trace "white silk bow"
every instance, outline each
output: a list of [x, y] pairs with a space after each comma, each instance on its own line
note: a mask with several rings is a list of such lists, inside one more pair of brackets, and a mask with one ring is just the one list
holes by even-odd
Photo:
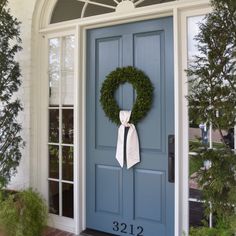
[[131, 111], [120, 111], [119, 117], [120, 117], [121, 124], [118, 130], [118, 137], [117, 141], [116, 158], [122, 168], [124, 165], [124, 143], [125, 139], [124, 138], [125, 131], [125, 127], [129, 127], [128, 134], [127, 133], [126, 151], [126, 155], [127, 169], [131, 168], [131, 167], [140, 162], [139, 143], [137, 132], [135, 126], [132, 124], [128, 123], [131, 115]]

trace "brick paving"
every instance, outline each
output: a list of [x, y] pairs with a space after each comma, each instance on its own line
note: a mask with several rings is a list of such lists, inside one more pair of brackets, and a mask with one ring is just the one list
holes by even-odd
[[66, 232], [65, 231], [61, 231], [57, 229], [52, 228], [48, 228], [44, 231], [46, 232], [42, 235], [45, 236], [75, 236], [75, 234]]

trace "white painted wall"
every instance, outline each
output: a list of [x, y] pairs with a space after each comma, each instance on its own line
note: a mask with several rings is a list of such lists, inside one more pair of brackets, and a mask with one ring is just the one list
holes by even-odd
[[19, 119], [22, 124], [23, 129], [22, 134], [23, 138], [26, 142], [26, 146], [22, 152], [22, 159], [16, 176], [12, 178], [9, 188], [14, 189], [21, 189], [29, 186], [30, 179], [30, 124], [31, 98], [30, 94], [31, 80], [32, 75], [31, 74], [32, 62], [31, 57], [31, 36], [32, 18], [35, 4], [36, 0], [10, 0], [8, 5], [11, 11], [11, 14], [16, 17], [21, 23], [21, 32], [22, 44], [23, 50], [17, 55], [17, 59], [20, 63], [22, 75], [22, 85], [19, 92], [19, 96], [21, 100], [24, 107], [24, 111], [19, 115]]

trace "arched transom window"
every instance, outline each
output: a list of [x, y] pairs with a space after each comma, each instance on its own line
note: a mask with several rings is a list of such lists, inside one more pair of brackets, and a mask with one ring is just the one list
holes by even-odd
[[51, 24], [64, 21], [69, 20], [77, 19], [91, 16], [104, 14], [113, 12], [118, 11], [122, 11], [125, 7], [125, 9], [129, 8], [129, 9], [142, 7], [157, 4], [173, 1], [176, 0], [58, 0], [53, 12], [51, 20]]

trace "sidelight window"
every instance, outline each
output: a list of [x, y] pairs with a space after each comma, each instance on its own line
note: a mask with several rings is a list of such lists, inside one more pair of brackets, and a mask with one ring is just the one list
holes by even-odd
[[68, 35], [68, 36], [52, 38], [48, 41], [49, 48], [48, 61], [49, 93], [48, 120], [48, 162], [49, 166], [48, 173], [49, 203], [49, 212], [61, 216], [72, 218], [74, 217], [74, 94], [73, 90], [74, 86], [74, 57], [75, 39], [73, 35]]

